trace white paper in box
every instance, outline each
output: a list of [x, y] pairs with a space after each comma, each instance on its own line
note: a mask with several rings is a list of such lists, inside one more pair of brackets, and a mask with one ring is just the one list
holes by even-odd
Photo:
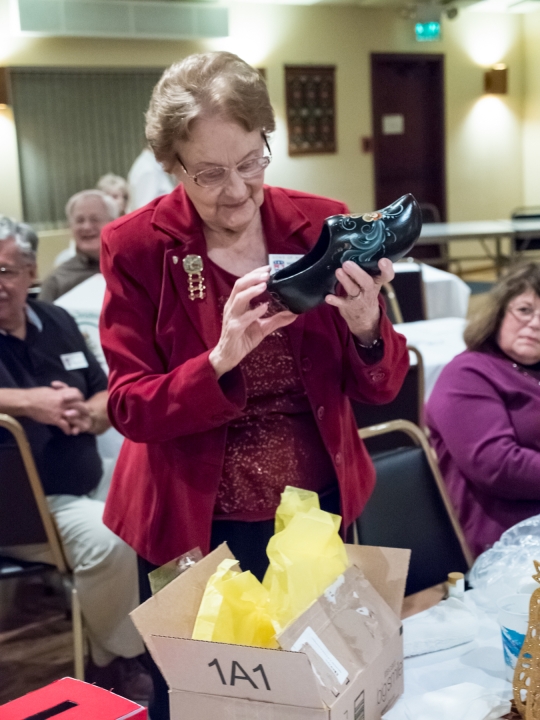
[[406, 550], [347, 545], [350, 567], [338, 581], [279, 637], [282, 651], [192, 640], [193, 627], [207, 581], [223, 559], [233, 557], [225, 544], [169, 584], [132, 613], [133, 619], [170, 688], [171, 720], [215, 720], [219, 717], [231, 720], [378, 720], [403, 691], [402, 663], [403, 659], [400, 615], [410, 552]]

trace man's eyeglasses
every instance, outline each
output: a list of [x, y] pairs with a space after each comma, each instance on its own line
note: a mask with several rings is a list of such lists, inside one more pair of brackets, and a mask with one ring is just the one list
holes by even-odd
[[218, 166], [203, 170], [195, 175], [190, 175], [183, 163], [178, 153], [176, 153], [176, 158], [186, 174], [194, 183], [203, 188], [218, 186], [225, 183], [233, 170], [243, 179], [249, 179], [258, 175], [270, 164], [272, 157], [271, 152], [266, 137], [263, 136], [269, 155], [245, 160], [240, 163], [233, 168]]
[[24, 270], [24, 268], [8, 267], [4, 266], [0, 266], [0, 283], [10, 284], [14, 282], [20, 275]]
[[531, 306], [527, 305], [520, 305], [522, 304], [513, 307], [509, 305], [508, 310], [513, 314], [514, 318], [524, 325], [529, 324], [535, 316], [540, 317], [540, 309], [536, 310]]

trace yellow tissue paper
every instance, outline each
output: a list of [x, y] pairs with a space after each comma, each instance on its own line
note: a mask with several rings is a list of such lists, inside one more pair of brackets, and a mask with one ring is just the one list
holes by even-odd
[[281, 632], [287, 625], [302, 614], [346, 569], [348, 564], [345, 546], [338, 533], [341, 521], [339, 516], [320, 510], [318, 496], [313, 492], [287, 487], [283, 494], [276, 518], [276, 527], [283, 528], [272, 537], [267, 548], [270, 565], [264, 578], [263, 584], [269, 594], [269, 610], [277, 633]]
[[237, 560], [227, 559], [220, 563], [217, 570], [208, 581], [196, 621], [192, 637], [194, 639], [277, 649], [274, 626], [268, 613], [268, 593], [251, 572], [239, 572]]
[[225, 559], [208, 581], [193, 631], [193, 639], [278, 649], [275, 635], [303, 613], [346, 569], [348, 565], [345, 547], [339, 535], [341, 517], [320, 510], [318, 495], [313, 492], [287, 486], [282, 496], [275, 522], [276, 532], [266, 548], [270, 563], [262, 585], [250, 572], [240, 572], [237, 560]]
[[290, 486], [287, 486], [281, 496], [281, 502], [277, 509], [275, 519], [275, 534], [279, 533], [287, 526], [294, 515], [300, 512], [306, 512], [313, 508], [319, 509], [320, 507], [318, 494], [314, 492]]

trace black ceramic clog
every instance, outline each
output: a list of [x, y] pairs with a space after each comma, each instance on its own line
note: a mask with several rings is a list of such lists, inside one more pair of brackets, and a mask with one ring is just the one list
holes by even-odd
[[371, 275], [379, 274], [378, 261], [384, 257], [394, 261], [404, 256], [412, 247], [420, 235], [422, 224], [421, 210], [412, 194], [407, 194], [382, 210], [366, 214], [336, 215], [325, 219], [320, 237], [311, 251], [301, 259], [273, 275], [268, 284], [268, 292], [285, 307], [296, 314], [301, 314], [323, 303], [326, 295], [334, 292], [337, 284], [335, 272], [346, 260], [352, 260]]

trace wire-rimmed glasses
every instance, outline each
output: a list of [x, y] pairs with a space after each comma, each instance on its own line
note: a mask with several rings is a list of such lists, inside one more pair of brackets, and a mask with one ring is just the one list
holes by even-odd
[[540, 309], [535, 310], [533, 306], [525, 303], [520, 303], [512, 307], [510, 304], [508, 307], [508, 311], [513, 315], [515, 319], [523, 325], [529, 324], [535, 316], [540, 317]]
[[216, 187], [225, 183], [233, 170], [243, 179], [249, 179], [256, 176], [264, 171], [267, 166], [271, 163], [272, 155], [266, 137], [263, 136], [265, 144], [269, 154], [261, 157], [249, 158], [241, 162], [233, 168], [221, 166], [217, 166], [203, 170], [193, 175], [189, 174], [178, 153], [176, 153], [176, 158], [186, 174], [194, 183], [203, 188]]

